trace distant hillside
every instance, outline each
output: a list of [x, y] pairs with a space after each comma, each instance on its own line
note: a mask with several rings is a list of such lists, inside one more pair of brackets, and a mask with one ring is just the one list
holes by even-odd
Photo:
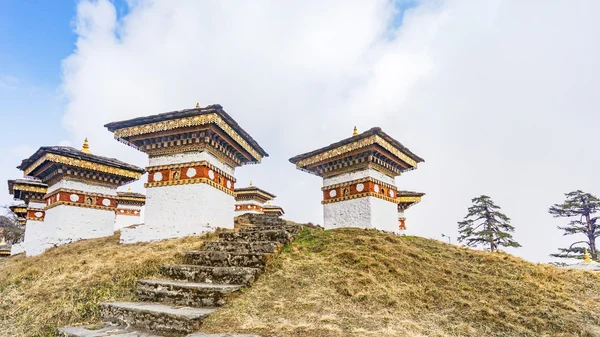
[[[206, 331], [252, 332], [270, 336], [531, 336], [600, 336], [600, 276], [592, 273], [533, 264], [506, 254], [474, 251], [423, 238], [401, 237], [368, 230], [345, 229], [332, 231], [307, 230], [270, 265], [260, 279], [227, 306], [208, 318], [205, 324]], [[155, 274], [159, 265], [177, 262], [184, 251], [199, 248], [207, 238], [195, 237], [148, 244], [119, 245], [117, 236], [80, 242], [50, 250], [39, 257], [30, 258], [14, 257], [0, 264], [0, 336], [54, 336], [56, 326], [98, 321], [96, 303], [109, 300], [132, 300], [134, 280]]]

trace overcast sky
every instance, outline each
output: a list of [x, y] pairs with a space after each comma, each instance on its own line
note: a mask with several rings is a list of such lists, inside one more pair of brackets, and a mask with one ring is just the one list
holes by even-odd
[[[146, 166], [146, 156], [116, 141], [102, 125], [117, 120], [218, 103], [271, 155], [259, 165], [237, 168], [238, 186], [248, 185], [248, 181], [277, 195], [276, 203], [284, 207], [287, 219], [322, 223], [321, 178], [299, 171], [287, 159], [350, 136], [355, 124], [361, 132], [376, 125], [426, 160], [416, 169], [397, 178], [398, 188], [426, 192], [423, 202], [405, 212], [410, 233], [440, 240], [442, 232], [456, 241], [457, 223], [465, 214], [471, 198], [486, 193], [507, 213], [516, 229], [515, 237], [524, 247], [509, 252], [533, 261], [550, 261], [548, 255], [569, 242], [555, 227], [565, 221], [553, 219], [546, 210], [564, 199], [564, 193], [577, 189], [600, 195], [598, 146], [600, 54], [600, 1], [259, 1], [130, 1], [126, 11], [107, 0], [74, 3], [71, 25], [76, 43], [63, 61], [58, 85], [47, 93], [49, 101], [60, 100], [52, 107], [55, 124], [37, 129], [45, 136], [28, 137], [20, 134], [3, 139], [4, 162], [0, 174], [4, 181], [19, 173], [13, 167], [39, 146], [59, 143], [79, 145], [84, 137], [89, 137], [92, 152]], [[0, 95], [18, 82], [18, 76], [0, 67]], [[11, 106], [32, 107], [32, 102], [17, 95]], [[0, 107], [3, 117], [18, 120], [19, 115]], [[36, 107], [32, 116], [47, 117], [45, 110]], [[141, 182], [134, 189], [143, 191]]]

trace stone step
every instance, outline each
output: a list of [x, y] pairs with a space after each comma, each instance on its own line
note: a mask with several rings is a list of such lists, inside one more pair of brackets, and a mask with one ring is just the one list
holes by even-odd
[[230, 285], [218, 284], [198, 283], [164, 280], [138, 280], [136, 287], [136, 294], [138, 298], [143, 301], [158, 302], [162, 303], [192, 307], [212, 307], [221, 306], [225, 304], [231, 296], [231, 293], [237, 291], [243, 287], [240, 285]]
[[271, 258], [272, 254], [264, 253], [251, 253], [245, 254], [214, 251], [190, 251], [185, 253], [184, 258], [184, 264], [204, 266], [215, 267], [240, 267], [263, 268], [270, 258]]
[[99, 305], [100, 316], [106, 321], [146, 331], [152, 331], [156, 333], [175, 334], [182, 334], [191, 333], [199, 330], [202, 320], [211, 313], [215, 311], [214, 309], [202, 308], [180, 307], [154, 303], [118, 302], [107, 302]]
[[213, 241], [211, 242], [207, 242], [203, 245], [202, 250], [205, 251], [220, 251], [242, 253], [276, 253], [280, 251], [282, 247], [280, 243], [269, 241], [256, 241], [252, 242], [236, 241]]
[[59, 336], [66, 337], [163, 337], [152, 333], [143, 332], [117, 325], [106, 323], [86, 326], [77, 326], [58, 328]]
[[227, 232], [219, 233], [219, 237], [224, 241], [241, 241], [245, 242], [268, 241], [277, 242], [285, 245], [293, 240], [293, 235], [284, 230], [269, 230], [265, 231], [245, 232]]
[[240, 229], [240, 232], [255, 232], [259, 231], [280, 230], [284, 230], [294, 235], [301, 234], [299, 233], [303, 230], [301, 226], [288, 225], [272, 226], [262, 226], [258, 225], [258, 226], [245, 227]]
[[192, 282], [224, 284], [234, 284], [245, 285], [250, 284], [256, 280], [261, 271], [259, 268], [237, 267], [215, 267], [192, 265], [168, 265], [160, 267], [160, 273], [167, 277], [178, 280], [184, 280]]

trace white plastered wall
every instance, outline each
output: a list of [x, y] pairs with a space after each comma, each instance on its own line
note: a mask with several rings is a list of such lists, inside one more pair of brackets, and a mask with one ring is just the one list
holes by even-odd
[[[28, 220], [27, 222], [24, 243], [27, 256], [37, 255], [42, 253], [49, 248], [81, 240], [109, 236], [114, 233], [114, 227], [115, 215], [114, 211], [63, 205], [59, 205], [46, 210], [44, 222]], [[75, 190], [90, 193], [98, 193], [116, 196], [116, 188], [88, 184], [80, 181], [68, 179], [63, 179], [48, 187], [48, 194], [60, 188]], [[29, 208], [45, 208], [45, 203], [30, 203]]]
[[[142, 224], [143, 220], [141, 216], [142, 213], [141, 206], [133, 205], [119, 205], [116, 211], [114, 230], [116, 231], [128, 226]], [[121, 215], [119, 210], [138, 210], [138, 216], [130, 215]]]
[[54, 245], [61, 245], [78, 241], [84, 239], [98, 238], [112, 235], [114, 232], [114, 219], [115, 215], [114, 211], [65, 205], [59, 205], [45, 211], [46, 213], [44, 225], [52, 229], [52, 233], [50, 233], [49, 242]]
[[397, 204], [375, 197], [364, 197], [360, 198], [330, 203], [324, 205], [324, 225], [325, 229], [331, 229], [349, 227], [377, 229], [379, 230], [397, 233], [399, 232], [398, 225]]
[[170, 238], [175, 238], [193, 235], [199, 235], [208, 231], [213, 231], [217, 228], [234, 228], [234, 206], [235, 200], [233, 196], [204, 183], [179, 185], [148, 188], [146, 193], [145, 224], [121, 229], [121, 243], [127, 243], [157, 241]]
[[[40, 254], [53, 245], [49, 243], [49, 237], [52, 231], [49, 227], [45, 225], [45, 222], [32, 220], [27, 220], [26, 225], [24, 239], [22, 244], [22, 248], [26, 253], [27, 256], [31, 256]], [[44, 209], [46, 204], [42, 202], [29, 201], [28, 208]]]
[[[201, 234], [208, 231], [213, 231], [217, 228], [234, 228], [234, 210], [235, 198], [230, 195], [207, 184], [193, 184], [153, 187], [147, 189], [144, 219], [144, 224], [122, 228], [120, 242], [125, 243], [146, 242]], [[235, 170], [219, 160], [207, 151], [201, 151], [159, 156], [149, 158], [149, 167], [155, 166], [179, 164], [206, 161], [230, 175], [234, 175]]]
[[[398, 222], [398, 213], [397, 204], [375, 197], [364, 197], [360, 198], [335, 202], [324, 205], [324, 225], [325, 229], [330, 229], [348, 227], [367, 228], [371, 228], [390, 232], [399, 233]], [[362, 170], [343, 174], [328, 178], [323, 179], [323, 185], [324, 187], [356, 180], [369, 177], [392, 185], [396, 184], [394, 178], [373, 169]]]

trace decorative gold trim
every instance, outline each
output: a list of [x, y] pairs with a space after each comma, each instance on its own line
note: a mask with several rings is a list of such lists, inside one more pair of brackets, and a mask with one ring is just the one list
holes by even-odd
[[357, 194], [345, 196], [344, 197], [334, 198], [326, 200], [324, 200], [321, 202], [323, 205], [332, 203], [337, 202], [366, 197], [374, 197], [397, 204], [396, 199], [385, 196], [379, 193], [371, 192], [367, 192], [365, 193]]
[[233, 191], [216, 183], [208, 178], [194, 178], [192, 179], [182, 179], [176, 180], [155, 182], [149, 183], [145, 183], [144, 186], [146, 188], [160, 187], [177, 185], [194, 184], [203, 183], [207, 184], [224, 192], [230, 195], [235, 196]]
[[145, 203], [146, 199], [144, 196], [144, 198], [140, 197], [125, 197], [119, 196], [116, 198], [119, 203], [122, 201], [130, 201], [134, 202]]
[[236, 200], [237, 200], [242, 197], [247, 197], [244, 199], [239, 199], [242, 200], [253, 200], [252, 196], [260, 196], [267, 200], [271, 200], [275, 199], [271, 196], [259, 191], [241, 191], [239, 192], [235, 192]]
[[82, 203], [77, 203], [68, 201], [64, 201], [60, 200], [62, 201], [56, 201], [49, 205], [45, 208], [46, 211], [60, 205], [71, 206], [86, 208], [90, 208], [94, 209], [105, 210], [115, 212], [113, 211], [117, 208], [115, 207], [111, 207], [95, 205], [91, 205]]
[[368, 182], [372, 182], [392, 190], [397, 191], [397, 187], [393, 185], [383, 182], [380, 180], [370, 177], [364, 177], [366, 178], [361, 178], [359, 179], [327, 186], [321, 188], [322, 191], [326, 191], [331, 189], [350, 186], [360, 183]]
[[409, 157], [392, 145], [378, 135], [373, 135], [368, 137], [327, 151], [307, 158], [299, 161], [296, 163], [296, 167], [300, 169], [306, 166], [327, 160], [328, 159], [342, 155], [349, 152], [375, 144], [379, 145], [405, 162], [414, 168], [417, 168], [417, 162]]
[[411, 196], [400, 196], [396, 198], [396, 201], [399, 203], [417, 203], [421, 201], [422, 199], [421, 197]]
[[177, 119], [151, 123], [143, 125], [124, 128], [115, 130], [114, 133], [114, 137], [122, 139], [136, 135], [147, 134], [181, 128], [204, 125], [213, 123], [220, 127], [225, 133], [241, 146], [249, 153], [260, 162], [263, 157], [256, 151], [228, 124], [219, 116], [215, 113], [211, 113], [209, 114], [200, 115], [189, 117], [185, 117]]
[[205, 160], [200, 162], [194, 162], [175, 164], [155, 166], [147, 167], [146, 170], [148, 173], [156, 171], [171, 169], [188, 168], [190, 167], [205, 166], [215, 171], [229, 180], [234, 184], [237, 180], [231, 175], [218, 168], [214, 165]]
[[117, 168], [101, 164], [94, 163], [87, 161], [63, 156], [49, 153], [46, 153], [33, 164], [24, 170], [24, 174], [28, 175], [45, 161], [49, 161], [70, 166], [106, 173], [118, 176], [136, 179], [140, 178], [142, 174], [134, 171]]
[[25, 207], [17, 207], [19, 208], [15, 208], [11, 209], [12, 212], [16, 214], [17, 213], [23, 213], [27, 212], [27, 208]]
[[21, 191], [32, 192], [45, 194], [47, 190], [47, 187], [44, 187], [34, 186], [23, 184], [14, 184], [13, 187], [13, 192], [14, 190]]

